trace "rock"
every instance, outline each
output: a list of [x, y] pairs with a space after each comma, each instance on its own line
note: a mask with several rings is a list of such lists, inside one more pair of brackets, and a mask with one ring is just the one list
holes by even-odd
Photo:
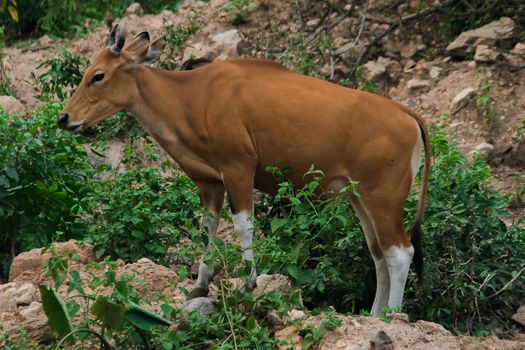
[[25, 106], [16, 98], [12, 96], [0, 96], [0, 109], [4, 111], [8, 114], [12, 116], [14, 116], [21, 117], [26, 115], [27, 113]]
[[252, 293], [255, 298], [268, 293], [276, 291], [278, 292], [287, 293], [291, 291], [291, 285], [290, 281], [287, 276], [279, 274], [270, 275], [266, 274], [263, 274], [257, 277], [256, 286]]
[[515, 314], [511, 317], [512, 319], [513, 320], [525, 326], [525, 305], [523, 305], [519, 307]]
[[401, 57], [406, 58], [411, 58], [417, 53], [425, 49], [427, 47], [423, 44], [409, 43], [411, 44], [406, 45], [401, 49], [400, 53]]
[[511, 51], [508, 52], [511, 54], [516, 55], [525, 58], [525, 43], [517, 43]]
[[288, 318], [289, 318], [291, 322], [293, 322], [304, 319], [306, 316], [306, 315], [302, 310], [292, 309], [288, 314]]
[[416, 66], [417, 62], [411, 59], [409, 59], [406, 63], [404, 69], [402, 70], [406, 73], [413, 72]]
[[221, 54], [216, 59], [221, 59], [234, 58], [238, 56], [238, 46], [242, 39], [237, 29], [232, 29], [227, 31], [219, 33], [213, 36], [212, 40], [215, 44], [215, 49]]
[[377, 61], [370, 61], [365, 64], [361, 66], [362, 70], [365, 75], [365, 78], [369, 81], [378, 80], [385, 76], [386, 70], [386, 65]]
[[477, 65], [476, 62], [477, 61], [472, 60], [474, 61], [469, 61], [467, 65], [470, 68], [475, 69]]
[[9, 276], [9, 282], [30, 283], [37, 285], [41, 283], [43, 273], [42, 269], [44, 265], [52, 255], [50, 252], [53, 251], [60, 256], [75, 255], [79, 256], [79, 263], [86, 264], [95, 259], [95, 257], [92, 246], [88, 244], [78, 245], [74, 239], [66, 242], [54, 243], [48, 252], [44, 253], [43, 248], [36, 248], [20, 254], [13, 259], [10, 269]]
[[16, 311], [17, 307], [15, 299], [14, 290], [17, 290], [14, 288], [10, 288], [1, 293], [0, 294], [0, 314], [6, 312], [12, 312]]
[[19, 312], [20, 314], [26, 321], [38, 318], [43, 312], [43, 308], [41, 303], [36, 301], [33, 301], [27, 308], [22, 310]]
[[388, 73], [388, 77], [394, 81], [399, 79], [402, 70], [401, 65], [397, 62], [388, 58], [379, 56], [376, 61], [370, 61], [365, 64], [361, 67], [366, 79], [369, 81], [378, 80], [384, 78], [386, 73]]
[[494, 146], [492, 144], [485, 142], [479, 144], [468, 154], [471, 156], [481, 156], [486, 157], [494, 150]]
[[480, 45], [484, 45], [493, 46], [498, 41], [511, 39], [514, 35], [515, 28], [515, 24], [513, 20], [507, 17], [503, 17], [498, 20], [476, 29], [466, 31], [462, 33], [452, 42], [447, 46], [446, 51], [450, 56], [457, 57], [462, 57], [474, 51], [474, 48]]
[[440, 75], [443, 69], [443, 68], [435, 66], [434, 66], [430, 69], [429, 74], [429, 76], [434, 79], [438, 78]]
[[500, 55], [500, 53], [486, 45], [478, 45], [475, 52], [474, 59], [476, 62], [491, 63], [495, 62]]
[[525, 59], [520, 57], [521, 56], [510, 54], [503, 54], [503, 56], [505, 63], [509, 66], [513, 68], [519, 69], [520, 68], [525, 67]]
[[306, 22], [306, 26], [310, 28], [316, 27], [319, 23], [320, 19], [316, 18], [315, 18], [313, 19], [312, 19]]
[[214, 304], [212, 299], [205, 297], [199, 297], [187, 301], [183, 303], [180, 307], [182, 313], [185, 314], [195, 311], [204, 318], [208, 318], [212, 314], [218, 310]]
[[16, 304], [19, 306], [22, 305], [28, 305], [35, 301], [37, 296], [37, 293], [36, 288], [33, 284], [29, 283], [25, 283], [27, 284], [24, 284], [16, 290], [15, 297]]
[[430, 82], [426, 80], [416, 79], [409, 79], [411, 80], [407, 81], [407, 85], [406, 85], [408, 89], [411, 93], [424, 92], [429, 91], [430, 89]]
[[142, 6], [137, 2], [133, 2], [126, 10], [126, 14], [128, 15], [132, 14], [136, 14], [138, 15], [143, 14], [144, 10], [143, 12]]
[[455, 96], [450, 105], [449, 109], [452, 114], [456, 113], [467, 105], [470, 100], [475, 92], [475, 89], [469, 87], [464, 89], [459, 93]]

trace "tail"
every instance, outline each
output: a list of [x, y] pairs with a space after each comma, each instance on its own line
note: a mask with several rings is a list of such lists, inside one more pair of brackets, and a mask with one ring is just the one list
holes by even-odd
[[431, 150], [429, 137], [425, 121], [413, 111], [407, 108], [406, 112], [413, 117], [418, 124], [421, 131], [424, 147], [424, 166], [422, 178], [422, 184], [414, 224], [411, 230], [411, 242], [414, 248], [414, 254], [413, 259], [414, 267], [419, 279], [420, 283], [422, 282], [423, 272], [422, 232], [421, 227], [423, 220], [429, 184], [429, 179], [431, 164]]

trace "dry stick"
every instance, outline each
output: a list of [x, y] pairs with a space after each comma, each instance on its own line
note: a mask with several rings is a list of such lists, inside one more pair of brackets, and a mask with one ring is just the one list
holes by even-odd
[[498, 291], [491, 295], [486, 298], [487, 300], [498, 295], [507, 289], [512, 283], [518, 279], [525, 270], [525, 267], [519, 271], [516, 275], [515, 277], [514, 277], [508, 282]]
[[326, 26], [319, 26], [305, 41], [305, 45], [307, 45], [317, 38], [320, 33], [324, 31], [324, 30], [329, 31], [341, 22], [346, 18], [351, 16], [355, 8], [355, 2], [353, 2], [351, 8], [344, 14], [338, 17], [335, 21], [330, 24]]

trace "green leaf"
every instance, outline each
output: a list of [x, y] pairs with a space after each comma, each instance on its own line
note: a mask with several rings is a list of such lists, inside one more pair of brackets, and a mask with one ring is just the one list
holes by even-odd
[[16, 182], [20, 181], [19, 180], [19, 176], [17, 171], [16, 168], [10, 167], [5, 169], [5, 172], [7, 176]]
[[286, 225], [287, 221], [286, 219], [275, 219], [273, 220], [272, 220], [270, 225], [271, 227], [271, 232], [274, 233], [278, 232], [280, 229]]
[[48, 322], [51, 328], [58, 333], [59, 336], [63, 337], [73, 330], [70, 317], [67, 311], [66, 305], [55, 290], [44, 285], [39, 285], [39, 288], [42, 299], [43, 308], [48, 318]]
[[125, 307], [116, 303], [112, 301], [107, 297], [103, 296], [98, 296], [96, 300], [91, 309], [92, 313], [96, 316], [98, 320], [102, 321], [105, 326], [112, 329], [120, 329], [125, 321], [124, 315], [126, 311]]
[[170, 326], [172, 323], [168, 320], [150, 311], [135, 304], [131, 303], [131, 305], [129, 309], [125, 311], [124, 317], [133, 325], [143, 330], [149, 331], [158, 326]]
[[298, 281], [300, 281], [301, 277], [301, 275], [298, 267], [294, 265], [289, 265], [287, 268], [287, 270], [290, 275], [291, 276]]
[[8, 6], [8, 11], [12, 19], [16, 22], [20, 21], [19, 20], [18, 12], [17, 11], [15, 7], [11, 5]]

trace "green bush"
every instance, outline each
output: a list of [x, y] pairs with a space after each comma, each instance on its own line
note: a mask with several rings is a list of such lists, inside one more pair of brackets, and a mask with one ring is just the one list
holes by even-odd
[[68, 98], [72, 95], [73, 91], [80, 83], [82, 79], [84, 71], [90, 62], [86, 59], [75, 55], [67, 51], [64, 47], [60, 46], [59, 49], [61, 57], [44, 61], [37, 67], [40, 68], [44, 67], [48, 69], [44, 73], [37, 75], [32, 71], [31, 78], [40, 89], [41, 93], [39, 97], [44, 100], [50, 100], [56, 97], [61, 100]]
[[[450, 143], [443, 128], [432, 128], [431, 138], [434, 155], [434, 163], [430, 180], [430, 188], [423, 230], [423, 243], [425, 254], [425, 273], [423, 289], [419, 291], [415, 283], [409, 285], [405, 307], [416, 318], [429, 319], [461, 332], [475, 332], [487, 327], [495, 327], [497, 322], [501, 325], [525, 299], [525, 278], [523, 274], [525, 266], [525, 230], [518, 226], [507, 226], [501, 219], [507, 215], [508, 201], [504, 196], [489, 188], [488, 183], [491, 177], [490, 170], [483, 160], [467, 161], [455, 143]], [[416, 199], [412, 198], [409, 203], [408, 217], [412, 217]]]
[[166, 262], [168, 258], [167, 249], [176, 245], [183, 235], [191, 235], [194, 231], [199, 229], [199, 223], [195, 214], [199, 211], [199, 197], [193, 184], [186, 176], [174, 177], [163, 176], [158, 168], [132, 168], [128, 171], [106, 180], [95, 180], [91, 182], [91, 192], [81, 200], [87, 215], [79, 220], [90, 228], [85, 241], [94, 244], [97, 257], [110, 256], [115, 259], [119, 258], [128, 261], [134, 261], [143, 257], [147, 257], [158, 262]]
[[0, 259], [1, 263], [0, 278], [6, 277], [11, 257], [19, 252], [46, 245], [55, 240], [81, 237], [85, 226], [74, 222], [79, 210], [79, 200], [88, 190], [86, 185], [93, 172], [83, 147], [81, 138], [77, 135], [59, 131], [56, 127], [56, 116], [62, 107], [58, 104], [49, 104], [45, 108], [35, 111], [33, 116], [27, 119], [10, 117], [4, 113], [0, 113], [0, 134], [2, 138], [0, 145], [0, 226], [4, 229], [0, 230]]

